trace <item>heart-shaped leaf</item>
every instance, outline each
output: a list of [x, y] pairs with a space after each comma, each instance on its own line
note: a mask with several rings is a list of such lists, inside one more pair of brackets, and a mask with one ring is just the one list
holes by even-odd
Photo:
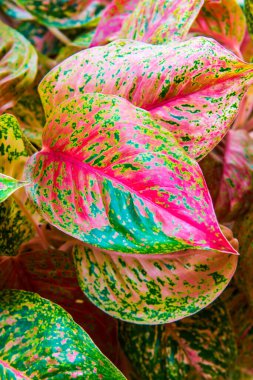
[[35, 2], [32, 0], [19, 0], [19, 3], [41, 23], [49, 27], [55, 27], [61, 29], [75, 28], [80, 27], [89, 26], [93, 23], [98, 21], [98, 17], [103, 9], [108, 4], [108, 0], [89, 0], [85, 1], [81, 0], [75, 0], [74, 2], [70, 0], [65, 1], [57, 0], [50, 0], [46, 2], [42, 0], [38, 0]]
[[253, 165], [253, 140], [245, 130], [230, 130], [224, 139], [214, 150], [211, 154], [204, 158], [200, 164], [212, 196], [216, 214], [220, 222], [228, 222], [236, 219], [237, 216], [245, 212], [252, 202], [252, 187]]
[[27, 243], [23, 244], [19, 249], [18, 253], [15, 257], [3, 256], [0, 257], [0, 289], [20, 289], [35, 292], [49, 300], [58, 304], [66, 310], [80, 326], [84, 328], [105, 355], [115, 362], [117, 358], [118, 349], [117, 332], [117, 321], [109, 316], [96, 307], [85, 297], [78, 284], [75, 267], [71, 253], [69, 237], [47, 225], [43, 225], [40, 230], [48, 244], [47, 250], [43, 245], [40, 236], [33, 238]]
[[47, 379], [51, 378], [58, 379], [109, 379], [126, 379], [103, 354], [98, 349], [85, 331], [73, 321], [72, 317], [60, 307], [41, 297], [34, 293], [14, 290], [6, 290], [0, 292], [0, 362], [1, 366], [0, 373], [6, 371], [12, 378], [19, 379]]
[[236, 0], [222, 0], [215, 3], [209, 2], [205, 3], [191, 29], [190, 31], [203, 35], [214, 38], [227, 48], [231, 50], [236, 54], [241, 57], [240, 47], [246, 31], [246, 20], [243, 12]]
[[0, 97], [0, 113], [4, 112], [5, 110], [14, 106], [17, 99], [34, 80], [37, 70], [37, 55], [35, 50], [31, 44], [18, 32], [0, 21]]
[[94, 246], [112, 251], [130, 253], [160, 253], [164, 254], [190, 248], [214, 249], [230, 253], [236, 252], [222, 234], [218, 225], [207, 188], [198, 164], [186, 154], [169, 131], [154, 122], [149, 112], [136, 107], [124, 99], [101, 94], [87, 94], [81, 97], [69, 99], [59, 105], [45, 127], [43, 134], [43, 150], [29, 159], [26, 169], [26, 178], [31, 184], [25, 187], [28, 193], [37, 205], [46, 220], [68, 234]]
[[74, 251], [79, 283], [86, 296], [97, 306], [114, 317], [131, 322], [149, 324], [168, 323], [188, 316], [197, 312], [206, 306], [219, 296], [229, 282], [233, 275], [237, 264], [237, 256], [214, 251], [202, 251], [192, 250], [174, 253], [170, 255], [131, 255], [115, 254], [93, 248], [77, 246]]
[[28, 182], [22, 181], [17, 181], [17, 180], [13, 178], [0, 173], [0, 203], [4, 201], [13, 193], [18, 189], [28, 184]]
[[[29, 209], [24, 206], [27, 198], [23, 188], [15, 192], [15, 198], [12, 196], [0, 204], [0, 232], [1, 248], [0, 255], [16, 255], [19, 246], [30, 238], [34, 232], [32, 220]], [[15, 117], [9, 114], [5, 114], [0, 117], [0, 173], [13, 177], [18, 181], [14, 183], [19, 187], [22, 178], [23, 170], [25, 163], [28, 158], [28, 146]]]
[[241, 61], [233, 54], [214, 41], [200, 36], [184, 42], [165, 45], [156, 46], [134, 41], [116, 41], [106, 46], [85, 50], [72, 56], [53, 69], [41, 82], [39, 89], [45, 111], [47, 116], [51, 114], [59, 103], [73, 97], [78, 97], [87, 92], [99, 92], [107, 94], [113, 94], [126, 98], [135, 105], [149, 111], [154, 119], [174, 134], [182, 147], [193, 157], [199, 159], [208, 153], [223, 137], [236, 116], [241, 98], [253, 80], [253, 69], [251, 64], [247, 64]]
[[199, 380], [210, 379], [214, 380], [227, 379], [230, 370], [233, 365], [236, 358], [236, 344], [230, 317], [224, 304], [217, 300], [212, 306], [191, 317], [175, 323], [159, 326], [142, 326], [121, 322], [119, 325], [119, 335], [121, 346], [131, 363], [135, 371], [136, 378], [140, 380], [180, 380], [184, 379]]
[[143, 1], [135, 0], [113, 0], [107, 7], [104, 12], [93, 39], [91, 46], [102, 45], [111, 40], [117, 38], [124, 38], [142, 41], [154, 44], [165, 44], [172, 40], [180, 40], [186, 36], [192, 24], [205, 0], [147, 0]]

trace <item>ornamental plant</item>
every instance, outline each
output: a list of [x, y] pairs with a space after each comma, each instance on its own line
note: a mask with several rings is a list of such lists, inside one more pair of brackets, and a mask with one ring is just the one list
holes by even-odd
[[229, 0], [118, 0], [59, 1], [0, 0], [0, 251], [0, 379], [209, 380], [253, 380], [252, 352], [253, 348], [253, 274], [252, 270], [253, 240], [253, 63], [253, 2]]

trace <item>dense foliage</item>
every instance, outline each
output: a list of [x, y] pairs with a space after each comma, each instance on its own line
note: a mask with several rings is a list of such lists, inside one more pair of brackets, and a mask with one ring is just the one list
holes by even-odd
[[48, 0], [0, 0], [0, 316], [0, 379], [51, 379], [208, 380], [253, 380], [253, 270], [253, 135], [253, 1], [219, 0]]

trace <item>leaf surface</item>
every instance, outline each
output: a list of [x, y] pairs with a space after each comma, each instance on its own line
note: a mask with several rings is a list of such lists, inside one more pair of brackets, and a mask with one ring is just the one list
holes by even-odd
[[108, 0], [86, 0], [88, 1], [78, 0], [74, 1], [68, 0], [63, 2], [60, 0], [55, 1], [51, 0], [46, 2], [42, 0], [38, 0], [35, 2], [32, 0], [19, 0], [19, 3], [41, 23], [49, 27], [53, 27], [61, 29], [65, 29], [83, 27], [88, 27], [92, 22], [97, 21], [102, 9], [108, 4]]
[[60, 307], [41, 297], [34, 293], [12, 290], [0, 291], [0, 324], [1, 328], [0, 337], [0, 349], [1, 367], [11, 371], [14, 377], [18, 372], [22, 378], [29, 379], [48, 379], [53, 377], [55, 379], [70, 379], [74, 378], [79, 379], [126, 379], [103, 354], [98, 349], [85, 331], [73, 321], [72, 317]]
[[230, 130], [223, 141], [215, 148], [211, 155], [206, 157], [200, 164], [212, 196], [216, 214], [220, 222], [228, 222], [236, 219], [236, 217], [246, 211], [252, 201], [252, 186], [253, 164], [253, 141], [249, 134], [244, 130]]
[[205, 36], [214, 38], [215, 39], [228, 49], [231, 50], [241, 58], [240, 48], [246, 31], [246, 20], [243, 12], [236, 0], [222, 0], [219, 2], [206, 2], [200, 11], [197, 18], [192, 26], [191, 31]]
[[39, 208], [44, 218], [59, 229], [84, 242], [100, 248], [118, 252], [133, 253], [167, 253], [190, 248], [214, 249], [230, 253], [236, 253], [221, 232], [214, 213], [210, 197], [204, 179], [197, 163], [186, 154], [169, 131], [153, 121], [149, 112], [135, 107], [125, 99], [101, 94], [87, 94], [81, 97], [69, 99], [59, 105], [45, 127], [43, 134], [43, 149], [29, 159], [26, 168], [26, 178], [31, 184], [26, 187], [27, 192]]
[[165, 44], [172, 40], [181, 40], [186, 36], [204, 1], [202, 0], [161, 0], [157, 1], [151, 0], [140, 1], [136, 0], [115, 0], [109, 4], [105, 10], [98, 26], [94, 37], [91, 46], [102, 45], [111, 40], [117, 38], [124, 38], [141, 41], [153, 44]]
[[74, 252], [79, 283], [86, 296], [97, 306], [114, 317], [130, 322], [148, 324], [170, 323], [195, 313], [205, 307], [220, 295], [229, 282], [233, 275], [237, 264], [237, 256], [214, 251], [204, 251], [190, 250], [178, 252], [171, 255], [116, 255], [109, 252], [96, 249], [76, 246]]
[[67, 59], [47, 74], [40, 84], [39, 89], [46, 115], [52, 114], [56, 106], [64, 100], [80, 96], [84, 93], [95, 92], [120, 96], [130, 101], [135, 105], [149, 111], [155, 120], [174, 134], [182, 147], [193, 157], [199, 159], [206, 155], [224, 136], [237, 114], [241, 98], [252, 82], [253, 72], [252, 65], [242, 62], [233, 54], [214, 41], [203, 37], [199, 37], [183, 42], [155, 46], [135, 41], [120, 40], [103, 47], [88, 49], [78, 53]]
[[116, 363], [118, 349], [117, 332], [117, 325], [116, 320], [112, 318], [93, 305], [84, 295], [79, 286], [78, 283], [70, 245], [69, 237], [47, 225], [42, 225], [41, 229], [44, 239], [48, 244], [47, 249], [42, 243], [41, 236], [34, 237], [28, 242], [22, 245], [19, 249], [17, 255], [13, 257], [5, 256], [0, 256], [0, 289], [19, 289], [34, 292], [47, 299], [58, 304], [66, 310], [73, 318], [91, 337], [104, 354]]
[[13, 178], [0, 173], [0, 203], [4, 201], [13, 193], [18, 189], [26, 185], [28, 183], [24, 181], [18, 181]]
[[0, 21], [0, 113], [4, 112], [5, 110], [14, 106], [17, 99], [22, 95], [24, 91], [34, 80], [37, 70], [37, 55], [35, 50], [31, 44], [18, 32]]
[[176, 323], [158, 326], [139, 326], [129, 323], [120, 322], [119, 327], [119, 337], [122, 348], [130, 361], [136, 372], [136, 377], [141, 380], [173, 380], [190, 379], [201, 380], [206, 379], [211, 380], [226, 379], [230, 369], [233, 365], [236, 358], [236, 343], [230, 318], [224, 304], [217, 300], [213, 305], [197, 314]]
[[[15, 194], [15, 198], [12, 196], [0, 204], [0, 217], [1, 221], [0, 226], [0, 232], [1, 250], [0, 255], [16, 255], [19, 246], [30, 238], [34, 232], [33, 224], [31, 222], [29, 211], [24, 205], [27, 198], [24, 189], [20, 189]], [[15, 117], [9, 114], [0, 115], [0, 144], [1, 148], [0, 153], [0, 173], [13, 177], [17, 180], [16, 185], [21, 183], [23, 171], [25, 163], [28, 158], [28, 151], [29, 147], [25, 146], [25, 140], [23, 136], [18, 123]]]

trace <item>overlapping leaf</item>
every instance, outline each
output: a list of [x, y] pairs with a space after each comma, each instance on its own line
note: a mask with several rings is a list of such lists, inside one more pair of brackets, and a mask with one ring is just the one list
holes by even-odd
[[27, 164], [26, 173], [27, 181], [31, 183], [26, 189], [41, 211], [46, 220], [70, 235], [102, 249], [130, 253], [168, 253], [188, 248], [213, 249], [233, 253], [233, 249], [222, 234], [218, 225], [207, 188], [198, 164], [186, 154], [169, 131], [154, 122], [149, 112], [135, 107], [125, 99], [101, 94], [87, 94], [81, 97], [69, 99], [59, 105], [44, 129], [42, 151], [31, 157]]
[[147, 0], [143, 1], [135, 0], [113, 0], [107, 7], [96, 30], [91, 46], [103, 45], [107, 42], [117, 38], [125, 38], [142, 41], [154, 44], [166, 44], [172, 40], [180, 40], [186, 36], [195, 18], [204, 2], [204, 0]]
[[84, 26], [90, 26], [91, 23], [98, 22], [98, 17], [103, 9], [108, 4], [108, 0], [85, 0], [87, 1], [80, 0], [72, 1], [70, 0], [62, 2], [61, 0], [53, 1], [55, 0], [50, 0], [46, 2], [42, 0], [38, 0], [35, 2], [32, 0], [19, 0], [19, 3], [28, 11], [40, 22], [50, 27], [54, 27], [62, 29], [74, 28]]
[[212, 380], [228, 379], [228, 375], [231, 367], [233, 367], [236, 356], [236, 345], [230, 318], [223, 303], [219, 301], [212, 306], [191, 317], [175, 323], [159, 326], [137, 326], [133, 324], [125, 323], [121, 322], [119, 332], [121, 346], [125, 352], [135, 370], [136, 378], [140, 380], [183, 380], [181, 379], [201, 380], [205, 379]]
[[94, 304], [114, 317], [135, 323], [154, 324], [172, 322], [195, 313], [205, 307], [220, 295], [229, 282], [234, 273], [237, 262], [237, 256], [214, 251], [202, 251], [192, 250], [175, 253], [171, 255], [118, 255], [92, 248], [76, 247], [74, 251], [79, 282], [84, 293]]
[[253, 164], [253, 141], [247, 132], [243, 130], [230, 130], [223, 141], [216, 147], [214, 151], [201, 162], [201, 167], [204, 173], [205, 178], [212, 197], [218, 219], [222, 222], [226, 222], [235, 220], [237, 216], [246, 211], [252, 201], [252, 186]]
[[0, 21], [0, 113], [14, 106], [17, 98], [21, 96], [23, 92], [33, 81], [35, 77], [37, 69], [37, 55], [35, 50], [31, 44], [18, 32]]
[[222, 0], [218, 2], [206, 2], [199, 13], [199, 14], [190, 31], [213, 38], [220, 42], [225, 48], [232, 50], [236, 54], [241, 57], [240, 49], [246, 30], [246, 20], [243, 12], [236, 0]]
[[88, 333], [105, 355], [115, 362], [118, 349], [116, 320], [110, 317], [97, 308], [86, 298], [78, 285], [75, 268], [71, 252], [71, 243], [66, 235], [56, 230], [51, 228], [47, 225], [41, 226], [41, 234], [45, 237], [43, 242], [40, 235], [20, 247], [16, 257], [0, 256], [0, 289], [20, 289], [35, 292], [49, 300], [58, 304], [68, 311], [76, 322]]
[[70, 379], [74, 378], [79, 379], [126, 379], [99, 350], [83, 329], [74, 322], [71, 316], [60, 307], [39, 296], [34, 293], [12, 290], [0, 291], [0, 361], [1, 365], [0, 370], [0, 374], [6, 373], [13, 378], [17, 379], [19, 374], [21, 379], [46, 379], [50, 378], [59, 379]]
[[5, 201], [8, 197], [18, 189], [24, 186], [24, 185], [28, 183], [23, 181], [18, 181], [13, 178], [0, 173], [0, 202], [1, 202]]
[[[25, 206], [26, 197], [24, 189], [20, 189], [15, 195], [15, 199], [12, 197], [0, 204], [0, 217], [1, 221], [0, 226], [0, 234], [1, 248], [0, 255], [16, 255], [19, 246], [30, 238], [34, 232], [33, 226], [30, 219], [30, 212]], [[14, 116], [7, 114], [0, 116], [0, 144], [1, 148], [0, 153], [0, 173], [13, 177], [17, 180], [21, 180], [23, 171], [24, 165], [28, 157], [27, 148], [25, 145], [21, 130]]]
[[60, 64], [47, 75], [40, 84], [39, 89], [46, 115], [50, 115], [58, 104], [67, 99], [80, 96], [84, 93], [91, 92], [98, 92], [117, 95], [127, 99], [137, 106], [148, 110], [154, 119], [174, 134], [182, 147], [193, 157], [199, 159], [208, 153], [223, 137], [237, 114], [241, 98], [252, 81], [253, 73], [252, 65], [241, 61], [233, 54], [214, 41], [200, 36], [184, 42], [171, 44], [164, 46], [156, 46], [134, 41], [117, 41], [106, 46], [83, 51], [72, 56]]

